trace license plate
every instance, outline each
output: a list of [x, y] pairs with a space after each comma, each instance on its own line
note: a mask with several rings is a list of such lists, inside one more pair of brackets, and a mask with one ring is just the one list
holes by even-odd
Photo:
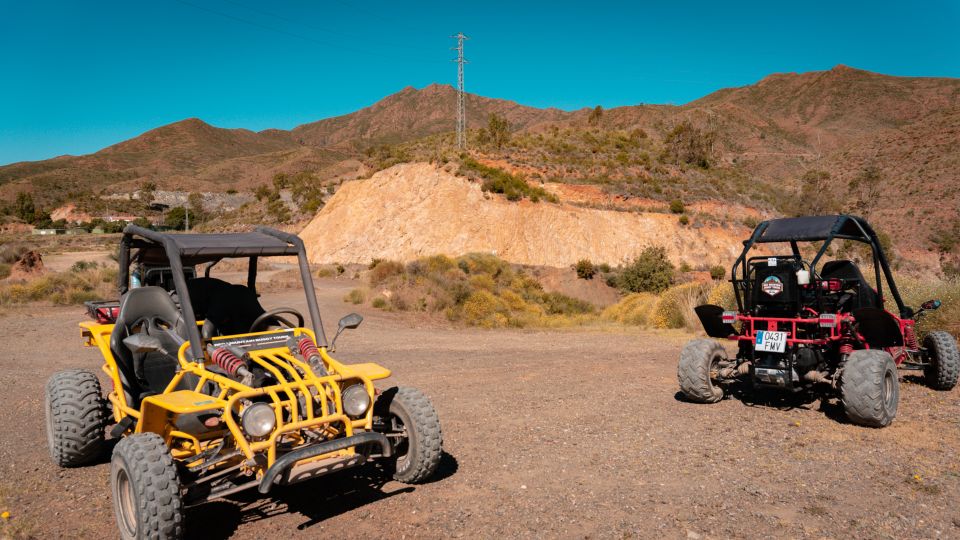
[[786, 350], [787, 332], [771, 331], [758, 331], [756, 336], [755, 349], [756, 351], [782, 353]]

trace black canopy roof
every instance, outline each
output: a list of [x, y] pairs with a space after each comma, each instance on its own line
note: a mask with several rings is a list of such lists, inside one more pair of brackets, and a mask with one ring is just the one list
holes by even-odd
[[795, 241], [815, 241], [824, 240], [832, 236], [859, 240], [870, 242], [869, 225], [859, 217], [844, 215], [826, 215], [824, 216], [810, 216], [791, 218], [774, 219], [761, 224], [762, 233], [755, 241], [761, 243]]
[[251, 257], [248, 269], [248, 286], [255, 291], [256, 264], [253, 257], [268, 256], [296, 256], [303, 282], [311, 322], [318, 346], [327, 347], [315, 291], [303, 241], [296, 235], [266, 227], [258, 227], [254, 232], [214, 234], [176, 234], [162, 233], [130, 224], [125, 229], [120, 244], [119, 257], [118, 288], [121, 296], [129, 290], [129, 272], [132, 259], [131, 254], [132, 249], [137, 249], [136, 258], [142, 261], [164, 261], [169, 264], [190, 342], [190, 357], [195, 360], [203, 360], [202, 339], [197, 324], [183, 267], [230, 257]]
[[138, 228], [136, 231], [128, 231], [140, 238], [133, 241], [131, 247], [140, 248], [141, 253], [138, 257], [142, 260], [151, 260], [159, 258], [166, 258], [165, 248], [170, 244], [177, 251], [185, 264], [195, 264], [232, 257], [273, 256], [296, 256], [299, 251], [297, 246], [276, 236], [259, 231], [239, 233], [201, 234], [181, 233], [162, 233]]

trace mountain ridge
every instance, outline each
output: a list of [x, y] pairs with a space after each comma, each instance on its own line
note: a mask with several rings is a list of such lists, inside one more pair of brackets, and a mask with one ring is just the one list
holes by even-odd
[[[769, 215], [784, 211], [801, 198], [802, 178], [812, 170], [828, 171], [835, 200], [848, 200], [858, 177], [870, 171], [881, 171], [880, 189], [859, 211], [873, 211], [909, 250], [929, 250], [929, 231], [960, 220], [960, 181], [957, 177], [960, 133], [960, 79], [936, 77], [894, 77], [840, 65], [829, 70], [800, 73], [773, 73], [750, 85], [721, 89], [683, 105], [626, 105], [605, 110], [540, 108], [472, 94], [466, 96], [471, 155], [523, 174], [529, 180], [600, 185], [620, 198], [707, 200], [753, 206]], [[433, 83], [420, 89], [409, 86], [355, 112], [302, 124], [290, 130], [221, 128], [194, 117], [158, 127], [90, 154], [0, 166], [0, 201], [12, 201], [19, 192], [32, 192], [40, 206], [50, 208], [69, 202], [100, 206], [105, 195], [129, 193], [148, 183], [162, 189], [219, 192], [270, 186], [274, 175], [308, 172], [324, 182], [324, 189], [337, 189], [339, 183], [400, 162], [462, 159], [453, 144], [456, 91], [450, 85]], [[485, 129], [491, 114], [505, 118], [512, 134], [506, 144], [492, 143]], [[690, 136], [706, 145], [695, 150], [705, 154], [693, 161], [675, 152], [689, 152]], [[939, 201], [934, 211], [927, 211], [928, 200]], [[903, 208], [921, 211], [910, 216]]]

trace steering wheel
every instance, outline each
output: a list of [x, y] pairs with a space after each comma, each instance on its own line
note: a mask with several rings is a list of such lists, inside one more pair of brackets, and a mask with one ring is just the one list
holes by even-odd
[[[287, 328], [303, 327], [305, 320], [302, 314], [293, 308], [281, 307], [267, 311], [256, 318], [249, 328], [250, 333], [260, 331], [261, 327], [265, 327], [270, 322], [275, 322]], [[296, 316], [297, 324], [295, 325], [288, 320], [278, 315], [285, 314]]]

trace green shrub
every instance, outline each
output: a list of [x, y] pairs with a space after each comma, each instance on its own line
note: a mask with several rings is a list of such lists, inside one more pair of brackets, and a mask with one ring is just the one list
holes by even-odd
[[602, 263], [597, 266], [597, 269], [602, 273], [609, 273], [612, 271], [611, 266], [607, 263]]
[[372, 307], [379, 309], [385, 309], [388, 305], [387, 300], [382, 297], [375, 297], [371, 303]]
[[574, 315], [592, 313], [594, 309], [593, 305], [585, 301], [567, 296], [556, 292], [552, 292], [543, 294], [542, 301], [548, 314], [553, 315]]
[[578, 278], [588, 280], [593, 278], [597, 272], [597, 268], [593, 265], [591, 261], [587, 259], [580, 259], [575, 266], [575, 270]]
[[696, 127], [688, 120], [684, 120], [673, 129], [664, 139], [664, 150], [660, 160], [666, 163], [672, 163], [676, 165], [689, 164], [706, 169], [710, 167], [714, 154], [714, 144], [716, 140], [716, 132], [702, 130]]
[[681, 214], [685, 212], [685, 206], [681, 199], [673, 199], [670, 203], [669, 208], [672, 213], [677, 214]]
[[709, 272], [712, 279], [716, 281], [722, 280], [726, 274], [726, 268], [721, 265], [715, 265], [710, 268]]
[[471, 158], [465, 157], [459, 171], [463, 175], [477, 174], [483, 179], [482, 190], [495, 193], [502, 194], [510, 201], [517, 201], [525, 197], [529, 198], [532, 202], [537, 202], [542, 199], [551, 202], [558, 202], [558, 198], [542, 188], [530, 186], [524, 179], [497, 168], [484, 165]]
[[93, 268], [95, 268], [99, 265], [95, 262], [81, 260], [75, 262], [70, 268], [70, 272], [81, 272]]
[[666, 290], [674, 281], [675, 268], [666, 257], [665, 248], [652, 246], [644, 249], [634, 261], [623, 269], [617, 279], [618, 288], [631, 292], [660, 292]]
[[10, 276], [11, 270], [11, 265], [4, 263], [0, 263], [0, 279], [4, 279]]
[[684, 226], [688, 225], [690, 221], [687, 215], [684, 214], [679, 217], [679, 223]]

